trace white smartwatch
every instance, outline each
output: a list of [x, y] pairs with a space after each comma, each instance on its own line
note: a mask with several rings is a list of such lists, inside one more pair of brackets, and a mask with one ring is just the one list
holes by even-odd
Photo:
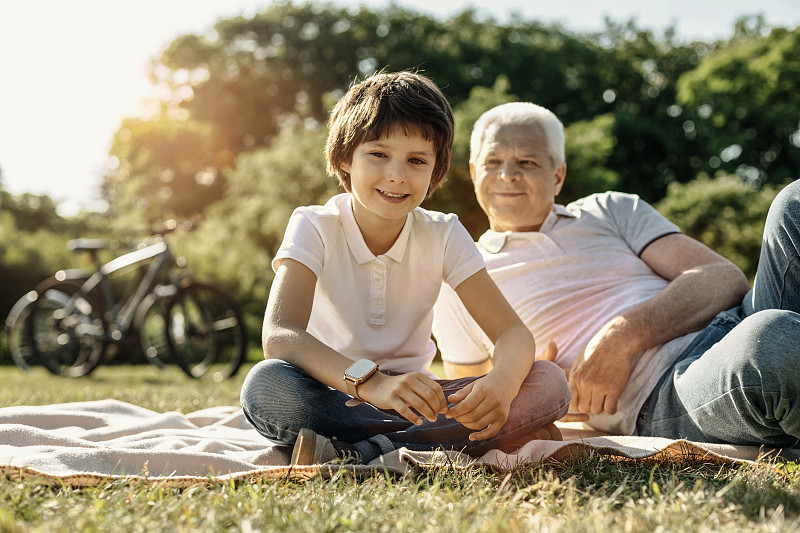
[[360, 401], [365, 401], [358, 395], [358, 386], [363, 383], [375, 374], [379, 368], [376, 363], [368, 359], [360, 359], [349, 366], [344, 372], [343, 381], [345, 381], [348, 393], [356, 399]]

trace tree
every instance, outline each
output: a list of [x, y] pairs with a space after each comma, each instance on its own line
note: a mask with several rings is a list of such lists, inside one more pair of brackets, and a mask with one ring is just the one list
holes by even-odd
[[128, 223], [153, 224], [170, 217], [188, 217], [197, 213], [221, 197], [224, 187], [222, 173], [234, 167], [236, 155], [232, 152], [220, 147], [211, 126], [187, 118], [169, 117], [163, 114], [148, 120], [125, 118], [115, 136], [110, 153], [120, 162], [119, 166], [104, 179], [104, 197], [117, 215], [135, 215]]
[[742, 21], [737, 34], [728, 45], [713, 52], [694, 70], [683, 75], [678, 82], [678, 101], [689, 111], [685, 128], [697, 136], [698, 156], [702, 161], [701, 170], [714, 173], [717, 169], [736, 175], [741, 179], [756, 184], [766, 183], [781, 184], [787, 179], [797, 179], [800, 165], [800, 56], [800, 27], [793, 30], [776, 29], [763, 38], [759, 24], [753, 31], [747, 31]]

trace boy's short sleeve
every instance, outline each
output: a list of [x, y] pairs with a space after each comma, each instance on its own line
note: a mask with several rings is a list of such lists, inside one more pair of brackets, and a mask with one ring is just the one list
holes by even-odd
[[322, 269], [324, 253], [324, 242], [319, 229], [312, 220], [308, 209], [304, 207], [296, 208], [291, 216], [286, 229], [282, 243], [272, 262], [273, 271], [277, 271], [280, 260], [288, 258], [295, 260], [307, 267], [319, 278]]
[[480, 270], [487, 267], [475, 243], [470, 235], [458, 219], [454, 216], [454, 223], [446, 241], [444, 253], [443, 276], [444, 281], [454, 289], [464, 281]]

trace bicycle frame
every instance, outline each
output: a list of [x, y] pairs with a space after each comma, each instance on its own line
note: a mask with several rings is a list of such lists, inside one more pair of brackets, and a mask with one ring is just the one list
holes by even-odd
[[[138, 250], [124, 255], [114, 259], [103, 265], [83, 284], [79, 290], [71, 299], [70, 307], [79, 307], [79, 298], [85, 298], [99, 286], [107, 314], [106, 319], [108, 323], [111, 340], [120, 341], [129, 330], [135, 318], [138, 307], [150, 293], [154, 292], [159, 274], [164, 266], [170, 264], [176, 266], [177, 262], [165, 242], [159, 242]], [[111, 275], [136, 268], [149, 261], [149, 266], [133, 292], [121, 305], [115, 300], [109, 280]], [[175, 279], [170, 279], [170, 283], [176, 283]]]

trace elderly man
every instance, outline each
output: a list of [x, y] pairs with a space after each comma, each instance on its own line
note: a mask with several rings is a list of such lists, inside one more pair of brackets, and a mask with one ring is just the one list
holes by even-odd
[[[536, 338], [538, 357], [552, 359], [567, 372], [573, 396], [570, 415], [606, 432], [684, 438], [697, 441], [793, 447], [800, 442], [800, 207], [800, 181], [787, 186], [774, 201], [768, 217], [757, 277], [753, 289], [737, 266], [686, 235], [637, 196], [613, 192], [592, 195], [565, 206], [554, 204], [566, 177], [563, 126], [553, 113], [535, 104], [517, 102], [499, 106], [484, 113], [475, 124], [471, 140], [470, 170], [478, 202], [489, 218], [490, 228], [478, 243], [492, 277]], [[448, 289], [443, 288], [435, 313], [434, 331], [449, 377], [483, 373], [490, 369], [492, 345]]]

